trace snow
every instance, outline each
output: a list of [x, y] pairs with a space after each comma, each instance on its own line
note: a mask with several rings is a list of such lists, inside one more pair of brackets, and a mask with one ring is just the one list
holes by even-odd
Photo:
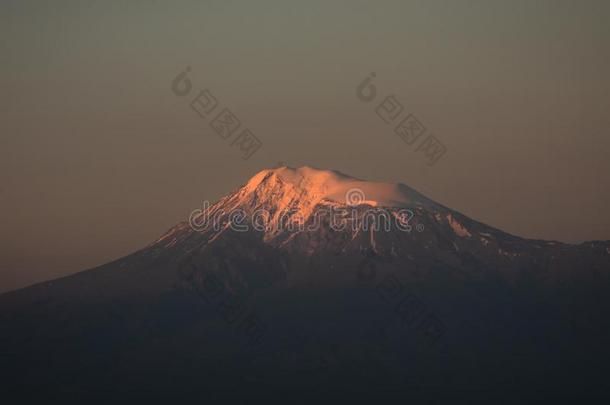
[[470, 237], [471, 233], [462, 225], [456, 220], [455, 220], [451, 214], [447, 214], [447, 219], [449, 223], [455, 234], [456, 234], [461, 237]]
[[[437, 206], [437, 204], [402, 183], [375, 182], [358, 179], [333, 170], [322, 170], [306, 166], [298, 168], [284, 167], [263, 170], [251, 178], [243, 189], [248, 192], [254, 192], [264, 182], [273, 177], [292, 188], [296, 194], [309, 200], [314, 203], [326, 200], [344, 204], [353, 202], [353, 205], [367, 205], [385, 207], [398, 207]], [[280, 205], [288, 201], [276, 201]]]

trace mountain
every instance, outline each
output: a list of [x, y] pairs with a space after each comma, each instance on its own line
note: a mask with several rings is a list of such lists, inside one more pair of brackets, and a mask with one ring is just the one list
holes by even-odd
[[430, 199], [403, 184], [368, 182], [331, 170], [284, 167], [260, 171], [244, 185], [213, 204], [205, 204], [144, 249], [103, 266], [0, 296], [1, 355], [6, 392], [26, 398], [62, 401], [93, 399], [234, 399], [278, 395], [352, 399], [383, 396], [471, 403], [476, 400], [518, 402], [536, 399], [561, 401], [572, 396], [608, 397], [605, 381], [610, 358], [606, 343], [610, 337], [609, 306], [610, 241], [587, 242], [577, 245], [520, 238], [473, 220]]

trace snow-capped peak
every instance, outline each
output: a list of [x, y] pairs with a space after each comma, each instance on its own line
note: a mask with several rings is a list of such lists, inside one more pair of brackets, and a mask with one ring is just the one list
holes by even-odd
[[[338, 213], [346, 211], [336, 210], [342, 206], [353, 208], [347, 211], [352, 217], [345, 221], [351, 222], [354, 235], [358, 234], [359, 229], [353, 229], [355, 224], [371, 222], [369, 214], [378, 214], [382, 212], [398, 221], [403, 228], [406, 218], [412, 218], [415, 211], [439, 214], [450, 211], [402, 183], [393, 183], [366, 181], [349, 176], [337, 171], [316, 169], [308, 166], [298, 168], [284, 167], [262, 170], [240, 188], [208, 208], [194, 211], [188, 219], [195, 230], [209, 229], [210, 218], [221, 218], [221, 220], [212, 219], [211, 222], [229, 224], [232, 220], [241, 221], [230, 213], [243, 213], [250, 222], [263, 225], [266, 242], [275, 239], [281, 235], [295, 236], [294, 228], [301, 229], [300, 224], [319, 224], [321, 216], [333, 222], [331, 212]], [[227, 227], [213, 228], [222, 234]], [[361, 205], [363, 209], [354, 208]]]
[[307, 205], [314, 205], [320, 202], [335, 202], [340, 204], [355, 205], [367, 204], [372, 206], [389, 207], [404, 207], [433, 206], [437, 209], [437, 204], [405, 185], [400, 183], [375, 182], [358, 179], [333, 170], [322, 170], [306, 166], [297, 168], [285, 167], [263, 170], [251, 178], [242, 189], [244, 193], [252, 193], [257, 194], [264, 199], [271, 197], [280, 197], [276, 194], [264, 195], [279, 184], [285, 189], [290, 189], [290, 195], [283, 193], [281, 201], [274, 201], [280, 208], [284, 208], [282, 202], [287, 203], [298, 197], [301, 203], [307, 203]]

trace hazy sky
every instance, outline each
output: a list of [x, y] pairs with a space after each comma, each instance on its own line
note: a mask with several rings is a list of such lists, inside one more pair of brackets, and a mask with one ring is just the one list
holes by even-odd
[[[1, 225], [0, 292], [98, 265], [145, 246], [208, 199], [214, 200], [239, 186], [257, 171], [281, 161], [292, 166], [308, 165], [336, 169], [365, 179], [403, 182], [441, 203], [488, 224], [521, 236], [573, 242], [610, 238], [610, 1], [277, 1], [107, 2], [2, 0], [0, 7], [1, 90], [0, 181]], [[262, 148], [247, 161], [189, 108], [190, 97], [177, 97], [170, 89], [171, 80], [189, 64], [194, 91], [206, 88], [264, 142]], [[378, 101], [391, 93], [447, 147], [447, 153], [434, 167], [427, 166], [423, 155], [401, 141], [373, 110]], [[368, 105], [355, 98], [356, 86], [373, 71], [379, 99]]]

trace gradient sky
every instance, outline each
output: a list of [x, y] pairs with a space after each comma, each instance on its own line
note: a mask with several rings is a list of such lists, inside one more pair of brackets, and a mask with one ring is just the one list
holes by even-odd
[[[3, 0], [0, 6], [2, 115], [0, 138], [0, 223], [0, 292], [99, 265], [145, 246], [208, 199], [214, 200], [239, 186], [257, 171], [281, 161], [292, 166], [308, 165], [336, 169], [360, 178], [403, 182], [441, 203], [488, 224], [521, 236], [573, 242], [610, 238], [610, 78], [610, 1], [239, 1], [105, 2]], [[188, 100], [173, 95], [169, 82], [189, 64], [194, 89], [207, 88], [265, 143], [247, 162], [188, 107]], [[373, 105], [358, 101], [354, 89], [369, 72], [375, 72], [379, 97], [394, 94], [449, 150], [432, 168], [375, 115]]]

